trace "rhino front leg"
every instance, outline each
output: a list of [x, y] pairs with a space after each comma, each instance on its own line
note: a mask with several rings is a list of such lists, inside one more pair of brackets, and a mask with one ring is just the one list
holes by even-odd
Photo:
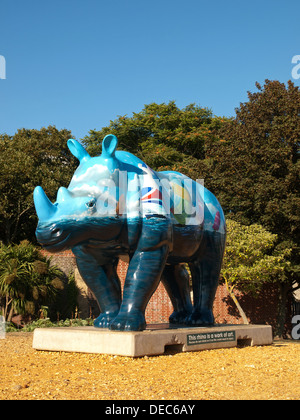
[[116, 270], [116, 264], [106, 264], [100, 265], [98, 259], [94, 256], [80, 250], [73, 250], [76, 258], [78, 269], [83, 279], [95, 296], [100, 308], [101, 314], [94, 320], [94, 326], [100, 328], [108, 328], [110, 323], [116, 316], [118, 314], [121, 302], [121, 285]]
[[123, 301], [119, 313], [110, 325], [109, 329], [116, 330], [138, 331], [146, 329], [145, 310], [147, 305], [152, 295], [158, 286], [164, 266], [168, 252], [168, 247], [164, 246], [154, 251], [142, 252], [136, 252], [130, 263], [125, 281], [123, 295]]
[[159, 284], [169, 251], [169, 223], [167, 219], [160, 219], [155, 221], [151, 219], [144, 224], [140, 241], [138, 247], [131, 260], [128, 269], [123, 292], [123, 301], [119, 313], [110, 325], [109, 329], [116, 330], [139, 331], [145, 329], [146, 325], [145, 316], [145, 309], [152, 295], [155, 291]]

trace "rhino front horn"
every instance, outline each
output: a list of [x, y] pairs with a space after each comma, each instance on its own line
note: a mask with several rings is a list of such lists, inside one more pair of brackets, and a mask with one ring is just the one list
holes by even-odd
[[36, 212], [40, 221], [46, 221], [52, 217], [56, 211], [56, 208], [51, 202], [48, 198], [44, 191], [42, 187], [38, 186], [37, 186], [34, 191], [33, 195]]

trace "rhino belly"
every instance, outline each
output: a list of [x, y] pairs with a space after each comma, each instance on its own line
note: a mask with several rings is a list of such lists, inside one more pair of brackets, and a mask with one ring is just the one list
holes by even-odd
[[185, 262], [191, 260], [198, 251], [201, 245], [203, 237], [203, 232], [201, 227], [195, 226], [174, 226], [173, 235], [173, 246], [172, 250], [169, 255], [167, 262], [170, 263]]

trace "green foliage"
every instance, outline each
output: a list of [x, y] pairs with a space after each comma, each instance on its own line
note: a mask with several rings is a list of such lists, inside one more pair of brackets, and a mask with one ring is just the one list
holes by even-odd
[[54, 302], [50, 305], [49, 310], [49, 316], [51, 320], [63, 319], [70, 318], [74, 317], [78, 305], [77, 301], [78, 293], [78, 289], [75, 280], [74, 274], [70, 274], [68, 278], [68, 282], [64, 286], [64, 290], [58, 294]]
[[220, 140], [208, 143], [208, 155], [213, 158], [211, 187], [217, 193], [226, 213], [230, 213], [232, 218], [246, 224], [259, 223], [271, 232], [277, 234], [280, 242], [289, 240], [293, 249], [293, 255], [299, 254], [300, 222], [300, 160], [300, 120], [299, 116], [300, 104], [300, 90], [289, 81], [287, 88], [283, 83], [267, 80], [264, 88], [257, 84], [258, 92], [254, 93], [248, 93], [249, 101], [240, 105], [235, 118], [222, 126], [219, 132]]
[[229, 219], [227, 222], [227, 242], [225, 250], [223, 265], [221, 274], [229, 287], [236, 287], [241, 291], [257, 294], [265, 282], [272, 282], [285, 281], [285, 269], [291, 264], [287, 259], [292, 249], [287, 248], [280, 251], [276, 250], [277, 235], [270, 233], [260, 225], [256, 224], [246, 226]]
[[93, 319], [89, 318], [84, 320], [78, 319], [69, 319], [61, 320], [57, 322], [53, 322], [48, 318], [44, 319], [40, 319], [26, 324], [22, 329], [15, 327], [12, 323], [7, 323], [6, 328], [6, 332], [20, 332], [18, 331], [27, 332], [32, 332], [36, 328], [40, 328], [63, 327], [68, 327], [93, 326]]
[[101, 143], [105, 135], [111, 133], [119, 137], [119, 150], [126, 150], [136, 155], [144, 161], [155, 170], [161, 171], [166, 170], [175, 170], [183, 173], [195, 179], [199, 178], [204, 171], [206, 142], [215, 138], [216, 134], [223, 122], [221, 118], [213, 117], [211, 111], [205, 108], [192, 104], [181, 110], [176, 105], [173, 100], [167, 104], [159, 104], [153, 103], [146, 105], [140, 113], [133, 113], [132, 117], [120, 116], [116, 121], [111, 121], [109, 126], [99, 131], [91, 130], [89, 136], [84, 137], [83, 142], [91, 155], [99, 155], [101, 151]]
[[235, 221], [229, 219], [227, 222], [227, 242], [225, 250], [221, 275], [226, 285], [227, 290], [234, 301], [245, 323], [248, 323], [246, 316], [235, 296], [234, 289], [236, 288], [240, 291], [253, 294], [254, 295], [258, 294], [264, 284], [268, 282], [284, 282], [286, 279], [286, 269], [291, 265], [287, 259], [291, 252], [291, 248], [276, 249], [277, 239], [277, 235], [270, 233], [260, 225], [254, 224], [249, 226], [243, 225]]
[[0, 250], [0, 302], [2, 313], [6, 320], [10, 321], [14, 313], [25, 315], [37, 315], [42, 306], [52, 302], [57, 294], [57, 292], [63, 288], [63, 284], [61, 280], [61, 271], [56, 267], [50, 265], [50, 260], [43, 256], [36, 247], [27, 241], [23, 241], [18, 245], [10, 245], [6, 246], [1, 243]]
[[50, 199], [55, 200], [58, 188], [63, 185], [67, 186], [77, 164], [67, 147], [67, 140], [72, 137], [71, 132], [67, 130], [58, 130], [52, 126], [38, 130], [20, 129], [14, 136], [0, 135], [0, 239], [7, 244], [25, 239], [35, 241], [34, 233], [37, 221], [34, 209], [32, 194], [35, 187], [41, 184]]

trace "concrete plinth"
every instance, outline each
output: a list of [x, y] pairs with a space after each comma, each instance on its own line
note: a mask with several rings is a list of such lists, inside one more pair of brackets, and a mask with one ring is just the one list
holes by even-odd
[[267, 345], [272, 344], [272, 326], [262, 325], [216, 325], [212, 327], [177, 328], [171, 327], [167, 324], [159, 324], [157, 325], [149, 325], [146, 330], [139, 332], [125, 332], [111, 331], [107, 329], [97, 329], [93, 327], [44, 328], [34, 329], [33, 348], [39, 350], [75, 352], [109, 354], [114, 355], [137, 357], [148, 355], [158, 355], [170, 350], [183, 351], [181, 352], [233, 347], [240, 344], [253, 346], [258, 345]]

